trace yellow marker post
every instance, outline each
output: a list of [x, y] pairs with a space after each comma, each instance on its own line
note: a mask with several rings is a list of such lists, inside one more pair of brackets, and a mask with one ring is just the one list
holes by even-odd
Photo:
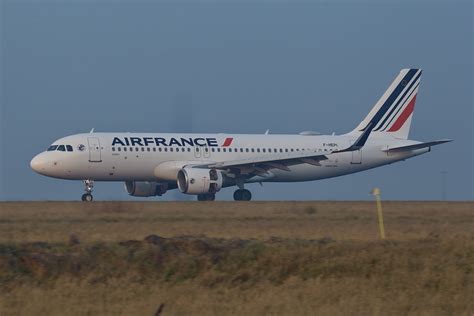
[[380, 236], [383, 241], [385, 238], [385, 234], [383, 218], [382, 208], [380, 196], [380, 189], [378, 188], [374, 188], [371, 192], [371, 194], [375, 196], [377, 208], [378, 222], [379, 224]]

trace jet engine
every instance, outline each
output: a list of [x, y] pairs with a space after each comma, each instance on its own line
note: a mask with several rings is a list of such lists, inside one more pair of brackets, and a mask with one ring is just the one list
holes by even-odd
[[125, 181], [125, 186], [127, 193], [132, 196], [142, 197], [159, 196], [163, 195], [168, 189], [168, 183], [150, 182]]
[[223, 182], [223, 177], [222, 172], [214, 169], [188, 168], [186, 167], [179, 170], [177, 177], [177, 184], [179, 189], [182, 193], [191, 194], [207, 194], [209, 193], [213, 194], [217, 192], [222, 188]]

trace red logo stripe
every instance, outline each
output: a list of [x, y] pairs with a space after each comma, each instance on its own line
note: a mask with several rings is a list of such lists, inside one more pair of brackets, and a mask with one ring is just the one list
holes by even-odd
[[222, 146], [225, 147], [226, 147], [230, 146], [233, 140], [233, 138], [226, 138]]
[[407, 107], [406, 107], [398, 118], [392, 126], [388, 131], [389, 132], [395, 132], [399, 130], [401, 128], [412, 113], [413, 112], [416, 99], [417, 95], [415, 95], [410, 102]]

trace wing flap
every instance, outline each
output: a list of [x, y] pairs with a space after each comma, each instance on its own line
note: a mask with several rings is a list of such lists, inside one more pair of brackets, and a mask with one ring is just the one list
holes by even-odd
[[239, 169], [248, 173], [256, 172], [260, 173], [272, 169], [278, 169], [286, 171], [290, 171], [289, 166], [303, 163], [307, 163], [315, 165], [319, 165], [319, 161], [325, 160], [329, 159], [324, 155], [313, 153], [302, 154], [296, 155], [294, 154], [282, 155], [274, 157], [260, 157], [245, 159], [212, 163], [195, 165], [191, 167], [200, 168], [232, 169]]

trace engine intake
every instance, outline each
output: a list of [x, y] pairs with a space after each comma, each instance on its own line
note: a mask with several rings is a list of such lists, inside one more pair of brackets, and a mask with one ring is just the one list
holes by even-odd
[[142, 197], [159, 196], [163, 195], [168, 189], [168, 183], [150, 182], [125, 181], [125, 186], [127, 193], [132, 196]]
[[190, 194], [200, 194], [215, 193], [219, 191], [222, 187], [223, 183], [223, 177], [222, 172], [215, 169], [187, 168], [182, 168], [178, 173], [177, 178], [177, 182], [179, 190], [183, 193]]

